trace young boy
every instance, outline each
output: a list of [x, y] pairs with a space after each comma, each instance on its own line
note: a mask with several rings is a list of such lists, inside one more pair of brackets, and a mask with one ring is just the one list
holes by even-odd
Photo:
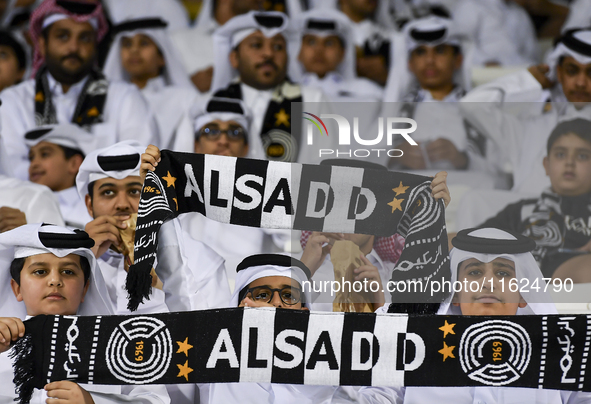
[[291, 62], [301, 75], [300, 79], [296, 78], [301, 84], [320, 88], [332, 101], [378, 101], [382, 99], [383, 91], [381, 87], [369, 79], [357, 77], [356, 68], [356, 57], [353, 31], [350, 20], [342, 12], [335, 10], [325, 10], [320, 14], [315, 10], [310, 10], [299, 15], [295, 22], [301, 33], [301, 42], [299, 56]]
[[[25, 335], [25, 326], [22, 320], [35, 315], [109, 315], [114, 313], [109, 302], [103, 278], [98, 270], [94, 256], [90, 248], [94, 243], [85, 232], [75, 231], [52, 225], [30, 224], [0, 235], [0, 259], [3, 267], [0, 273], [0, 286], [3, 298], [0, 307], [0, 313], [6, 317], [0, 317], [0, 356], [0, 379], [4, 382], [0, 389], [0, 402], [5, 403], [13, 402], [15, 394], [11, 364], [6, 353], [12, 342]], [[47, 384], [44, 389], [34, 391], [32, 402], [57, 402], [67, 404], [129, 403], [131, 396], [146, 403], [167, 404], [170, 400], [163, 385], [137, 389], [130, 386], [104, 386], [80, 385], [71, 381], [58, 381]], [[94, 391], [101, 392], [95, 395]]]
[[[557, 314], [552, 298], [543, 288], [529, 290], [527, 294], [501, 288], [501, 278], [507, 284], [513, 279], [528, 279], [531, 286], [535, 281], [544, 286], [543, 276], [530, 252], [535, 247], [535, 243], [526, 237], [493, 228], [461, 230], [452, 242], [455, 248], [450, 252], [450, 257], [452, 273], [451, 282], [475, 281], [482, 285], [482, 290], [475, 292], [463, 289], [459, 292], [451, 294], [442, 304], [439, 310], [438, 315], [538, 315]], [[484, 387], [430, 387], [386, 388], [364, 387], [357, 392], [350, 388], [340, 388], [335, 398], [355, 400], [362, 402], [388, 402], [409, 404], [440, 403], [472, 404], [482, 402], [493, 402], [502, 404], [515, 403], [557, 404], [564, 403], [586, 403], [591, 397], [589, 393], [527, 388]], [[493, 288], [489, 287], [493, 278]]]
[[[131, 226], [135, 229], [135, 224], [128, 221], [137, 213], [144, 179], [140, 177], [141, 155], [144, 149], [136, 142], [128, 141], [118, 143], [108, 148], [96, 150], [88, 155], [81, 167], [77, 179], [78, 192], [85, 200], [88, 211], [94, 219], [86, 225], [86, 230], [95, 243], [93, 251], [99, 260], [99, 265], [109, 285], [109, 293], [117, 314], [129, 314], [127, 307], [127, 294], [124, 287], [131, 257], [122, 253], [133, 250], [133, 244], [124, 246], [121, 232]], [[173, 220], [164, 224], [160, 230], [158, 250], [158, 273], [163, 283], [162, 290], [153, 287], [151, 299], [141, 304], [137, 313], [146, 313], [193, 310], [219, 307], [227, 305], [230, 295], [223, 259], [207, 246], [193, 239], [181, 230], [177, 220]], [[158, 281], [153, 271], [154, 286]]]
[[168, 36], [167, 23], [159, 18], [129, 19], [114, 27], [115, 37], [104, 67], [103, 71], [107, 78], [114, 80], [130, 82], [138, 87], [148, 102], [156, 118], [160, 136], [160, 147], [177, 150], [176, 139], [180, 137], [190, 136], [191, 132], [189, 113], [189, 108], [196, 100], [197, 94]]
[[545, 276], [571, 277], [574, 282], [590, 282], [591, 272], [578, 269], [588, 268], [591, 263], [591, 230], [588, 226], [591, 214], [587, 208], [591, 201], [591, 122], [580, 118], [559, 123], [552, 132], [547, 142], [547, 156], [542, 160], [547, 175], [550, 179], [551, 187], [543, 192], [538, 199], [524, 199], [507, 206], [494, 217], [490, 218], [478, 227], [494, 227], [522, 234], [534, 240], [537, 244], [533, 254]]
[[44, 185], [50, 188], [58, 198], [62, 215], [67, 226], [74, 228], [82, 228], [92, 219], [88, 214], [84, 202], [78, 195], [75, 185], [78, 171], [84, 159], [85, 154], [91, 150], [93, 136], [79, 127], [71, 124], [58, 124], [39, 127], [25, 133], [25, 141], [29, 149], [29, 180], [34, 183]]
[[[237, 266], [236, 285], [232, 298], [230, 307], [271, 307], [295, 310], [308, 310], [309, 295], [302, 288], [302, 282], [310, 280], [310, 270], [300, 261], [285, 255], [271, 254], [260, 254], [247, 257]], [[320, 386], [250, 383], [199, 384], [200, 403], [204, 404], [245, 402], [254, 403], [310, 404], [324, 402], [330, 398], [335, 388], [330, 386]]]

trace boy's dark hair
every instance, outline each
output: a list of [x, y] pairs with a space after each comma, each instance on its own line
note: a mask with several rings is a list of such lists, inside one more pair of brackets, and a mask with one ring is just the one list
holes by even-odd
[[[20, 274], [24, 266], [27, 256], [22, 258], [16, 258], [11, 262], [10, 267], [10, 272], [12, 279], [14, 279], [16, 283], [20, 286]], [[80, 266], [84, 274], [84, 283], [86, 284], [90, 276], [90, 271], [91, 271], [89, 262], [87, 258], [83, 256], [80, 256]]]
[[89, 196], [90, 196], [92, 202], [94, 191], [94, 185], [96, 181], [95, 181], [88, 183], [87, 190]]
[[561, 137], [568, 134], [574, 134], [591, 145], [591, 121], [580, 118], [561, 122], [552, 130], [547, 142], [547, 155], [550, 156], [550, 151], [554, 143]]
[[76, 155], [80, 155], [84, 160], [85, 156], [84, 154], [81, 150], [64, 146], [58, 145], [63, 151], [65, 156], [66, 161], [67, 160], [71, 159], [71, 158]]

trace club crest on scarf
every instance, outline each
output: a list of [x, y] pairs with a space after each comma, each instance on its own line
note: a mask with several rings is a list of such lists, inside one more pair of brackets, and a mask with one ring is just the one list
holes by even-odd
[[[172, 152], [164, 150], [156, 170], [147, 174], [139, 205], [135, 247], [135, 262], [129, 271], [126, 287], [130, 295], [129, 309], [134, 310], [142, 299], [149, 297], [150, 273], [155, 258], [157, 243], [157, 232], [163, 222], [185, 212], [197, 212], [219, 222], [255, 227], [337, 232], [389, 236], [397, 232], [407, 240], [401, 258], [399, 271], [394, 271], [396, 280], [413, 280], [421, 282], [449, 276], [449, 267], [443, 203], [434, 199], [431, 194], [429, 177], [355, 167], [299, 164], [218, 156]], [[441, 295], [428, 296], [428, 300], [441, 301]], [[402, 298], [412, 298], [413, 294], [396, 293]], [[420, 293], [413, 297], [421, 301], [425, 295]]]

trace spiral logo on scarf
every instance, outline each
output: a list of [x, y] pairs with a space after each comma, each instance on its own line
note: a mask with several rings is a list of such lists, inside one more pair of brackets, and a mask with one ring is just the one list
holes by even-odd
[[520, 378], [526, 370], [529, 364], [532, 352], [532, 344], [528, 333], [521, 325], [503, 320], [491, 320], [473, 325], [466, 329], [460, 341], [460, 352], [459, 359], [463, 370], [469, 378], [490, 386], [504, 386], [512, 383]]
[[144, 185], [144, 189], [149, 189], [153, 190], [150, 197], [146, 199], [142, 198], [140, 201], [138, 208], [138, 217], [144, 217], [156, 210], [161, 210], [170, 211], [169, 202], [165, 192], [165, 188], [160, 179], [154, 172], [148, 171]]
[[112, 375], [123, 382], [133, 384], [142, 384], [154, 382], [164, 376], [168, 369], [173, 355], [173, 344], [169, 330], [163, 322], [155, 318], [140, 316], [123, 321], [113, 332], [108, 342], [106, 356], [107, 366]]

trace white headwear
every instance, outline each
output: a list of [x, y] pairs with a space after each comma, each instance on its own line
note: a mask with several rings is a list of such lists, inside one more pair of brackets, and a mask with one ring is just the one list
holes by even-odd
[[[523, 236], [515, 236], [505, 231], [494, 228], [485, 228], [481, 229], [470, 229], [461, 231], [452, 242], [456, 247], [450, 252], [451, 278], [452, 285], [458, 279], [457, 274], [460, 263], [468, 259], [473, 258], [485, 263], [490, 262], [497, 258], [503, 258], [514, 262], [515, 266], [516, 276], [521, 286], [520, 279], [529, 279], [528, 285], [533, 285], [535, 281], [542, 287], [538, 290], [529, 288], [527, 293], [521, 293], [522, 298], [527, 302], [527, 307], [517, 309], [517, 315], [546, 314], [556, 314], [557, 310], [549, 293], [544, 291], [545, 282], [542, 274], [531, 252], [509, 253], [513, 251], [530, 251], [536, 246], [534, 241]], [[441, 305], [438, 314], [448, 314], [461, 315], [460, 307], [452, 305], [452, 300], [454, 295], [453, 290], [451, 295]], [[483, 252], [476, 252], [467, 250], [477, 250]], [[499, 251], [508, 251], [503, 254]]]
[[141, 154], [145, 151], [146, 147], [141, 146], [136, 140], [126, 140], [105, 148], [97, 150], [87, 155], [80, 167], [79, 172], [76, 178], [76, 185], [79, 194], [83, 201], [88, 193], [88, 185], [93, 182], [108, 177], [120, 180], [132, 176], [139, 176], [139, 171], [141, 164]]
[[573, 57], [577, 62], [585, 65], [587, 64], [591, 64], [591, 28], [583, 28], [579, 29], [574, 29], [566, 31], [558, 40], [553, 50], [547, 55], [547, 63], [550, 67], [549, 78], [552, 80], [556, 80], [556, 69], [561, 58], [564, 57]]
[[345, 51], [343, 60], [336, 69], [347, 81], [357, 78], [356, 71], [356, 57], [354, 40], [351, 23], [347, 16], [340, 11], [328, 9], [320, 13], [316, 10], [310, 10], [301, 14], [300, 16], [293, 20], [295, 29], [300, 33], [297, 43], [297, 51], [293, 54], [290, 62], [293, 66], [294, 75], [292, 79], [297, 82], [306, 73], [298, 59], [301, 46], [301, 41], [304, 35], [309, 34], [321, 37], [335, 35], [341, 38], [343, 42]]
[[30, 148], [43, 141], [81, 151], [85, 155], [92, 151], [94, 136], [76, 125], [68, 123], [62, 123], [64, 124], [48, 125], [37, 127], [29, 131], [25, 135], [25, 143]]
[[112, 81], [130, 81], [129, 75], [123, 67], [121, 59], [121, 37], [132, 37], [138, 34], [146, 35], [152, 39], [162, 54], [165, 64], [162, 75], [165, 80], [167, 85], [174, 85], [188, 87], [193, 86], [177, 52], [168, 35], [167, 24], [164, 20], [155, 17], [153, 18], [147, 18], [128, 20], [114, 27], [114, 31], [116, 35], [111, 47], [104, 67], [103, 72], [108, 79]]
[[[211, 27], [214, 20], [214, 0], [203, 0], [200, 11], [195, 23], [196, 29], [202, 31], [207, 32], [210, 27]], [[302, 6], [300, 0], [285, 0], [286, 8], [285, 12], [288, 16], [292, 17], [299, 15], [302, 11]]]
[[14, 316], [23, 319], [27, 316], [26, 308], [23, 302], [18, 302], [12, 292], [10, 283], [11, 275], [9, 269], [11, 261], [16, 258], [22, 258], [45, 253], [51, 253], [60, 258], [72, 254], [78, 255], [87, 259], [90, 265], [89, 287], [83, 301], [78, 309], [77, 315], [110, 315], [114, 314], [109, 298], [105, 282], [95, 257], [89, 247], [93, 242], [85, 232], [79, 230], [75, 231], [55, 225], [28, 224], [0, 234], [0, 297], [0, 313], [4, 316]]
[[[238, 72], [232, 68], [229, 60], [229, 56], [233, 48], [249, 35], [256, 31], [260, 31], [264, 36], [270, 38], [278, 34], [282, 34], [286, 41], [288, 48], [288, 55], [295, 57], [295, 49], [297, 45], [295, 40], [295, 36], [290, 24], [288, 17], [284, 14], [279, 12], [260, 12], [252, 11], [250, 12], [233, 18], [217, 30], [215, 32], [213, 36], [214, 54], [214, 64], [215, 68], [212, 83], [212, 91], [214, 92], [229, 85], [232, 80], [238, 76]], [[288, 64], [290, 76], [294, 74], [288, 59]]]
[[[242, 101], [237, 99], [224, 98], [220, 97], [212, 97], [203, 103], [196, 105], [192, 112], [194, 132], [198, 133], [200, 129], [208, 123], [214, 120], [227, 121], [234, 121], [240, 125], [244, 129], [247, 135], [252, 116], [250, 111]], [[248, 134], [245, 139], [248, 143]]]
[[[239, 304], [239, 296], [241, 291], [251, 283], [256, 280], [264, 277], [275, 276], [281, 276], [291, 278], [299, 284], [305, 297], [304, 300], [308, 305], [311, 301], [311, 287], [309, 282], [311, 277], [309, 269], [300, 261], [286, 255], [274, 254], [259, 254], [247, 257], [238, 265], [234, 292], [230, 301], [231, 307], [237, 307]], [[304, 286], [306, 281], [307, 287]]]
[[462, 68], [457, 71], [454, 76], [455, 83], [467, 91], [470, 87], [471, 81], [469, 70], [471, 54], [471, 46], [459, 35], [450, 19], [434, 16], [430, 16], [409, 22], [405, 27], [402, 34], [393, 34], [391, 40], [391, 51], [393, 63], [391, 65], [386, 86], [384, 100], [386, 102], [398, 102], [414, 89], [418, 87], [418, 82], [408, 68], [409, 54], [420, 45], [436, 46], [442, 44], [447, 44], [460, 47], [464, 58]]

